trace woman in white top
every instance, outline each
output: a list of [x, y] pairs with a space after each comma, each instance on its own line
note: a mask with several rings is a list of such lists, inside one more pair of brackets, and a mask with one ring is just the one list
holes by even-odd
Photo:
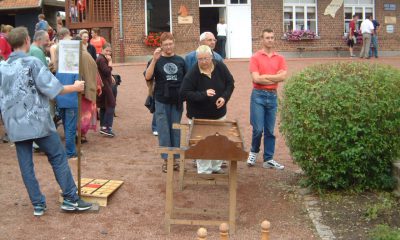
[[226, 56], [226, 53], [225, 48], [227, 36], [227, 25], [224, 20], [225, 19], [220, 19], [219, 23], [217, 25], [217, 51], [225, 60]]

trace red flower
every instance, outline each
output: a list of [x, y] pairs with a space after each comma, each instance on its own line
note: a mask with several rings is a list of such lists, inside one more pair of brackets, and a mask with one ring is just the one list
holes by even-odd
[[160, 37], [162, 33], [158, 32], [149, 32], [149, 34], [148, 35], [144, 37], [144, 43], [146, 46], [155, 47], [159, 47], [161, 44]]

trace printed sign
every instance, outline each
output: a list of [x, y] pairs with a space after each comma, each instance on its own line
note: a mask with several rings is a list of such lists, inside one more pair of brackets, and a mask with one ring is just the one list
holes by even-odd
[[78, 40], [61, 40], [59, 43], [59, 60], [58, 71], [61, 73], [68, 73], [79, 74], [79, 70], [80, 48], [80, 41]]
[[178, 16], [178, 24], [193, 24], [193, 16], [188, 16], [184, 17]]
[[394, 33], [394, 25], [387, 25], [386, 28], [386, 32], [389, 33]]
[[387, 11], [396, 11], [396, 4], [384, 4], [384, 10]]
[[385, 16], [385, 24], [396, 24], [397, 20], [398, 19], [394, 16]]

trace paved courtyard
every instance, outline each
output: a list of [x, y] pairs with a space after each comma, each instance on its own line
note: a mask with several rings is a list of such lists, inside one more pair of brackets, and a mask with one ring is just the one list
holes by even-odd
[[[0, 213], [0, 239], [159, 239], [194, 239], [198, 226], [172, 226], [171, 234], [167, 235], [164, 230], [165, 176], [161, 171], [161, 161], [155, 151], [158, 145], [157, 139], [151, 133], [150, 125], [152, 116], [143, 105], [147, 92], [146, 85], [142, 74], [146, 63], [134, 63], [114, 67], [114, 73], [120, 74], [123, 81], [119, 89], [114, 130], [117, 136], [112, 139], [101, 136], [96, 132], [90, 132], [88, 136], [89, 143], [83, 145], [82, 177], [123, 180], [124, 184], [111, 198], [107, 207], [101, 208], [98, 213], [67, 214], [59, 211], [58, 188], [51, 169], [44, 155], [35, 153], [35, 168], [43, 192], [47, 198], [48, 209], [43, 217], [37, 218], [32, 215], [33, 210], [21, 179], [13, 145], [0, 143]], [[275, 159], [286, 166], [284, 171], [267, 170], [262, 168], [260, 158], [255, 168], [249, 168], [243, 163], [239, 163], [238, 173], [237, 220], [237, 232], [230, 239], [260, 239], [260, 223], [267, 218], [271, 223], [271, 239], [304, 240], [319, 239], [299, 197], [291, 190], [298, 178], [295, 171], [299, 169], [293, 162], [283, 139], [277, 130], [277, 147]], [[240, 122], [247, 152], [250, 144], [251, 128], [249, 121], [249, 98], [252, 87], [248, 69], [248, 61], [233, 60], [226, 62], [234, 77], [236, 87], [228, 106], [228, 119], [236, 119]], [[187, 187], [185, 194], [179, 193], [175, 195], [179, 205], [184, 207], [207, 206], [223, 209], [228, 207], [227, 188], [219, 186], [213, 187]], [[347, 58], [338, 59], [288, 59], [289, 74], [295, 73], [303, 68], [312, 64], [351, 60]], [[380, 58], [369, 61], [400, 67], [400, 58]], [[217, 239], [217, 227], [208, 227], [210, 239]], [[70, 161], [75, 175], [76, 163]], [[186, 116], [181, 121], [186, 122]]]

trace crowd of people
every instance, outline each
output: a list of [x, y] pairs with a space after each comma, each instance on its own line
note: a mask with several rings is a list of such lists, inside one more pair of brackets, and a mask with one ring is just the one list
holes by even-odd
[[[362, 41], [362, 45], [360, 53], [360, 58], [370, 59], [372, 57], [378, 58], [378, 35], [380, 27], [380, 23], [375, 19], [373, 19], [372, 15], [368, 16], [364, 21], [363, 20], [358, 28], [359, 15], [355, 14], [349, 24], [349, 30], [347, 38], [347, 44], [349, 48], [350, 57], [356, 57], [353, 50], [354, 46], [358, 41]], [[360, 35], [360, 38], [357, 37]]]
[[[150, 86], [154, 89], [151, 93], [155, 100], [155, 109], [152, 126], [153, 130], [158, 132], [159, 146], [164, 147], [180, 147], [180, 131], [173, 128], [173, 124], [181, 122], [184, 102], [186, 102], [186, 116], [190, 123], [193, 118], [203, 119], [224, 120], [227, 114], [227, 106], [234, 89], [234, 78], [227, 67], [223, 62], [224, 58], [214, 51], [217, 41], [213, 33], [209, 32], [202, 33], [199, 38], [199, 46], [196, 50], [186, 54], [185, 59], [175, 54], [175, 40], [172, 34], [167, 32], [160, 36], [161, 46], [154, 51], [152, 59], [148, 63], [144, 73], [146, 82], [154, 82]], [[277, 107], [277, 84], [285, 79], [287, 72], [286, 60], [274, 51], [275, 34], [271, 29], [265, 29], [261, 36], [263, 48], [252, 56], [249, 67], [253, 83], [253, 91], [251, 96], [250, 119], [253, 128], [251, 148], [247, 162], [248, 167], [254, 166], [260, 150], [261, 140], [264, 133], [264, 144], [263, 167], [281, 170], [285, 167], [273, 159], [275, 148], [275, 137], [274, 132]], [[223, 160], [215, 160], [199, 159], [194, 162], [199, 174], [223, 174]], [[162, 171], [167, 173], [167, 154], [160, 154], [163, 161]], [[174, 155], [174, 171], [179, 169], [179, 155]]]
[[[76, 186], [67, 161], [77, 159], [77, 155], [76, 142], [87, 143], [87, 132], [92, 129], [96, 131], [98, 119], [100, 123], [99, 133], [107, 137], [115, 137], [112, 129], [116, 103], [117, 83], [112, 71], [113, 62], [111, 54], [111, 44], [101, 37], [99, 29], [91, 29], [92, 37], [89, 41], [89, 31], [85, 29], [80, 30], [76, 36], [71, 36], [71, 31], [63, 26], [57, 21], [56, 31], [46, 22], [44, 14], [39, 14], [32, 41], [26, 27], [14, 27], [2, 24], [0, 38], [0, 108], [3, 124], [7, 134], [3, 138], [4, 142], [10, 141], [15, 144], [22, 177], [33, 207], [35, 216], [42, 216], [46, 210], [46, 198], [41, 192], [33, 167], [33, 151], [45, 152], [53, 169], [56, 179], [62, 190], [64, 200], [60, 208], [66, 211], [83, 211], [91, 208], [91, 204], [79, 199]], [[60, 72], [58, 68], [59, 56], [59, 45], [61, 40], [79, 40], [82, 46], [80, 68], [79, 74], [66, 73]], [[62, 124], [66, 141], [64, 146], [56, 128]], [[81, 93], [81, 119], [78, 118], [78, 98]], [[49, 34], [50, 29], [56, 32], [55, 34]], [[78, 130], [82, 137], [78, 139]]]

